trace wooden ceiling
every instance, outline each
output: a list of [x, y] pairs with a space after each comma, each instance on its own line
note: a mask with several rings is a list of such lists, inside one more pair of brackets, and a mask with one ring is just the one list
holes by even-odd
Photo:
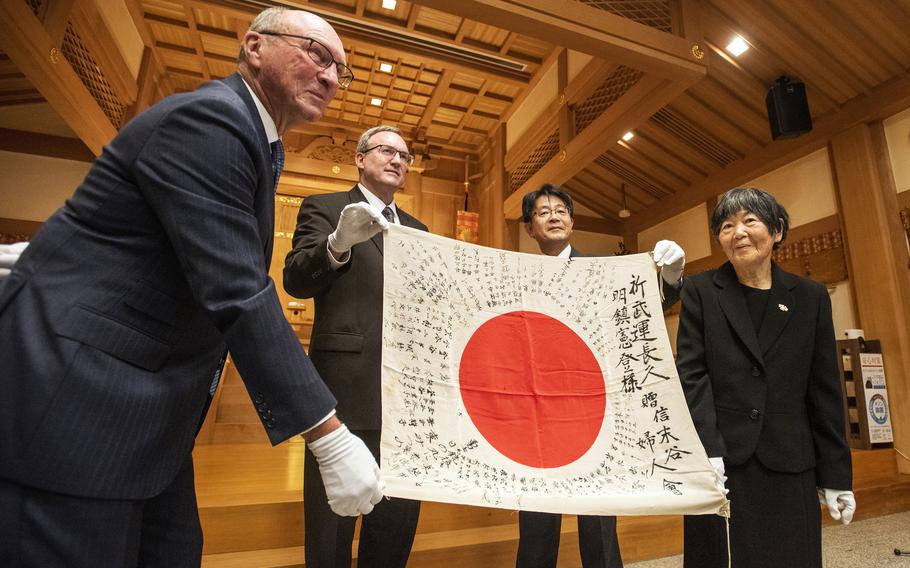
[[[558, 87], [543, 116], [510, 146], [503, 160], [508, 173], [504, 213], [515, 219], [519, 195], [545, 181], [566, 185], [578, 202], [605, 220], [604, 230], [638, 230], [690, 207], [729, 187], [822, 144], [831, 135], [855, 122], [876, 119], [910, 106], [910, 0], [439, 0], [399, 1], [393, 10], [382, 8], [382, 0], [314, 0], [280, 3], [313, 11], [328, 19], [341, 35], [356, 82], [336, 96], [322, 120], [286, 138], [291, 151], [302, 149], [318, 135], [353, 141], [364, 129], [383, 122], [401, 127], [417, 152], [462, 159], [487, 153], [502, 124], [509, 120], [547, 73], [557, 72]], [[230, 75], [235, 68], [239, 42], [253, 16], [272, 2], [248, 0], [108, 0], [124, 2], [147, 48], [139, 80], [133, 79], [100, 19], [96, 0], [0, 0], [0, 49], [0, 122], [4, 135], [29, 130], [28, 121], [7, 118], [44, 100], [93, 152], [131, 115], [166, 94], [195, 89], [201, 82]], [[771, 141], [764, 99], [769, 88], [782, 74], [805, 83], [815, 128], [798, 139]], [[60, 49], [97, 104], [88, 112], [85, 100], [69, 93], [67, 77], [42, 52], [45, 38]], [[595, 56], [570, 80], [566, 49]], [[750, 47], [740, 58], [727, 53], [724, 46], [738, 34]], [[84, 125], [89, 117], [105, 116], [109, 125]], [[622, 221], [617, 213], [624, 208], [623, 189], [631, 217]], [[629, 141], [617, 141], [627, 129], [636, 135]], [[1, 149], [15, 149], [17, 142], [6, 140]]]

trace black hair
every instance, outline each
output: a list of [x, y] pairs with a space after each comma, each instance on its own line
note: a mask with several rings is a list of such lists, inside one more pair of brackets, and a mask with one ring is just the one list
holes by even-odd
[[789, 227], [789, 216], [784, 207], [769, 193], [757, 188], [745, 187], [730, 189], [720, 197], [711, 215], [710, 222], [710, 229], [715, 238], [719, 236], [723, 222], [728, 218], [744, 210], [757, 216], [766, 226], [771, 235], [781, 234], [781, 240], [773, 245], [775, 250], [783, 243], [786, 238]]
[[522, 200], [522, 216], [523, 222], [528, 223], [531, 221], [537, 199], [543, 196], [552, 196], [562, 200], [568, 211], [570, 218], [574, 218], [574, 207], [572, 198], [566, 191], [559, 187], [548, 183], [540, 187], [538, 190], [527, 193]]

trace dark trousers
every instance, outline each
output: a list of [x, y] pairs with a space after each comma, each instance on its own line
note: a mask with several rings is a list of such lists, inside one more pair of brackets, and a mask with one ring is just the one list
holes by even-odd
[[[315, 458], [308, 449], [305, 454], [304, 475], [305, 553], [307, 568], [350, 568], [352, 560], [352, 546], [356, 517], [342, 517], [331, 512]], [[395, 498], [384, 498], [370, 514], [362, 516], [358, 552], [357, 568], [405, 568], [413, 542], [419, 515], [420, 501]], [[363, 440], [378, 462], [379, 454], [380, 430], [351, 431]]]
[[184, 568], [197, 567], [201, 564], [202, 534], [196, 504], [192, 460], [188, 460], [172, 483], [158, 496], [145, 500], [110, 500], [63, 495], [29, 487], [0, 479], [0, 563], [6, 568]]
[[[561, 515], [557, 514], [527, 511], [519, 511], [519, 544], [516, 564], [516, 568], [556, 568], [560, 537]], [[623, 567], [616, 531], [616, 518], [612, 516], [598, 516], [578, 515], [578, 534], [581, 559], [583, 568], [619, 568]]]
[[[753, 456], [742, 465], [728, 466], [726, 472], [731, 510], [730, 527], [730, 545], [733, 568], [797, 567], [802, 568], [822, 568], [820, 510], [816, 492], [814, 469], [799, 473], [776, 472], [768, 469]], [[728, 568], [726, 525], [723, 518], [715, 515], [701, 515], [684, 517], [684, 568]]]

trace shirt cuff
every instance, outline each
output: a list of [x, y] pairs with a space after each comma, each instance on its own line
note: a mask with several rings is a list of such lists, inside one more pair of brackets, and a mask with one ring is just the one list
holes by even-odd
[[329, 414], [320, 420], [315, 424], [309, 428], [300, 433], [301, 437], [302, 436], [321, 425], [336, 414], [335, 409], [332, 409]]
[[350, 249], [341, 255], [341, 259], [336, 259], [335, 255], [332, 250], [332, 249], [326, 244], [329, 262], [331, 268], [336, 271], [347, 264], [350, 259], [351, 253]]

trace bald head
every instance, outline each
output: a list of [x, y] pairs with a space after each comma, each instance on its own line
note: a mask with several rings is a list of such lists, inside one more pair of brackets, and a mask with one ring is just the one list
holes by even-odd
[[273, 118], [280, 135], [293, 127], [317, 120], [321, 117], [339, 87], [339, 64], [346, 64], [346, 57], [339, 36], [323, 18], [305, 11], [270, 8], [257, 15], [242, 41], [238, 70]]

